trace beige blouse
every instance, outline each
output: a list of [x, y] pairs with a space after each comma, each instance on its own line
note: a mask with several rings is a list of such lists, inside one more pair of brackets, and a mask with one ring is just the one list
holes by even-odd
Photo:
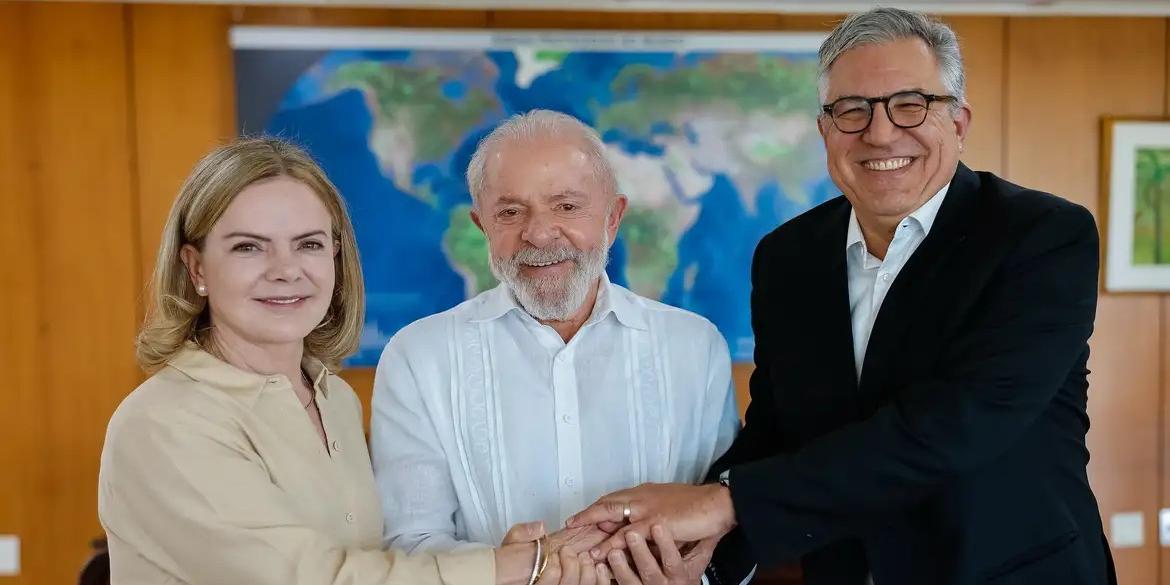
[[99, 483], [99, 516], [108, 536], [113, 584], [270, 585], [384, 584], [389, 585], [493, 585], [495, 578], [494, 555], [489, 549], [440, 556], [399, 554], [381, 551], [382, 518], [364, 436], [360, 404], [351, 387], [316, 361], [307, 359], [303, 367], [313, 378], [314, 392], [328, 440], [327, 449], [285, 377], [246, 373], [191, 345], [125, 399], [110, 421], [101, 460]]

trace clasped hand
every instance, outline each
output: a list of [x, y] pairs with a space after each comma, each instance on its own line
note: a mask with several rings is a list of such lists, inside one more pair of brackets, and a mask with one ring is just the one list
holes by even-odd
[[645, 484], [637, 487], [609, 494], [567, 521], [566, 528], [548, 536], [550, 563], [538, 583], [542, 585], [607, 585], [613, 581], [621, 585], [692, 585], [699, 583], [718, 542], [736, 523], [728, 489], [717, 484], [697, 486], [678, 484]]

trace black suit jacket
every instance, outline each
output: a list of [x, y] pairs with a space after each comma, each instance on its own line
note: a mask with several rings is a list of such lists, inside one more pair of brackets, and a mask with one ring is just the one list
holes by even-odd
[[1097, 300], [1099, 243], [1094, 219], [1084, 208], [1054, 196], [1013, 185], [989, 173], [976, 173], [960, 164], [929, 233], [896, 278], [876, 318], [859, 381], [853, 357], [845, 246], [850, 203], [840, 196], [784, 224], [760, 241], [752, 266], [752, 319], [757, 343], [746, 427], [712, 473], [730, 468], [731, 492], [740, 526], [720, 545], [713, 566], [721, 583], [737, 582], [754, 561], [766, 566], [801, 558], [807, 585], [860, 585], [871, 572], [877, 585], [1004, 584], [1097, 585], [1116, 581], [1096, 502], [1087, 479], [1087, 359]]

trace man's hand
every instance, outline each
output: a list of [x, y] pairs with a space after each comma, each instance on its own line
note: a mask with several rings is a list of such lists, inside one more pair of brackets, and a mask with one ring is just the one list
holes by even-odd
[[612, 550], [607, 557], [609, 569], [619, 585], [698, 585], [720, 538], [716, 537], [700, 540], [684, 557], [680, 552], [669, 530], [662, 525], [655, 525], [651, 530], [651, 535], [658, 551], [658, 559], [651, 551], [648, 543], [634, 532], [627, 533], [627, 544], [630, 555], [633, 559], [636, 571], [630, 567], [623, 551]]
[[634, 532], [644, 541], [651, 538], [651, 526], [660, 524], [681, 542], [693, 542], [722, 537], [736, 525], [735, 513], [729, 490], [720, 484], [695, 486], [680, 484], [644, 484], [635, 488], [619, 491], [603, 497], [585, 510], [571, 517], [566, 524], [570, 529], [599, 524], [609, 528], [625, 521], [624, 509], [629, 508], [629, 524], [621, 528], [599, 547], [590, 552], [594, 559], [601, 560], [613, 549], [621, 550], [627, 547], [627, 534]]

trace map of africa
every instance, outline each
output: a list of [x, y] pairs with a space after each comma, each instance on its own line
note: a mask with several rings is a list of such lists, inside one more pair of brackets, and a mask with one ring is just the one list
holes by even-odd
[[384, 32], [380, 36], [304, 48], [269, 29], [268, 36], [248, 37], [249, 30], [234, 30], [241, 130], [288, 137], [308, 148], [343, 194], [355, 224], [367, 290], [367, 317], [360, 350], [348, 365], [374, 365], [390, 336], [412, 321], [446, 309], [498, 284], [490, 272], [485, 239], [469, 218], [470, 200], [464, 174], [477, 142], [506, 116], [538, 107], [566, 111], [600, 131], [629, 206], [607, 268], [610, 279], [642, 295], [702, 314], [720, 328], [736, 361], [750, 360], [753, 347], [749, 306], [751, 257], [760, 238], [783, 222], [838, 193], [826, 175], [823, 149], [817, 129], [815, 38], [629, 34]]

